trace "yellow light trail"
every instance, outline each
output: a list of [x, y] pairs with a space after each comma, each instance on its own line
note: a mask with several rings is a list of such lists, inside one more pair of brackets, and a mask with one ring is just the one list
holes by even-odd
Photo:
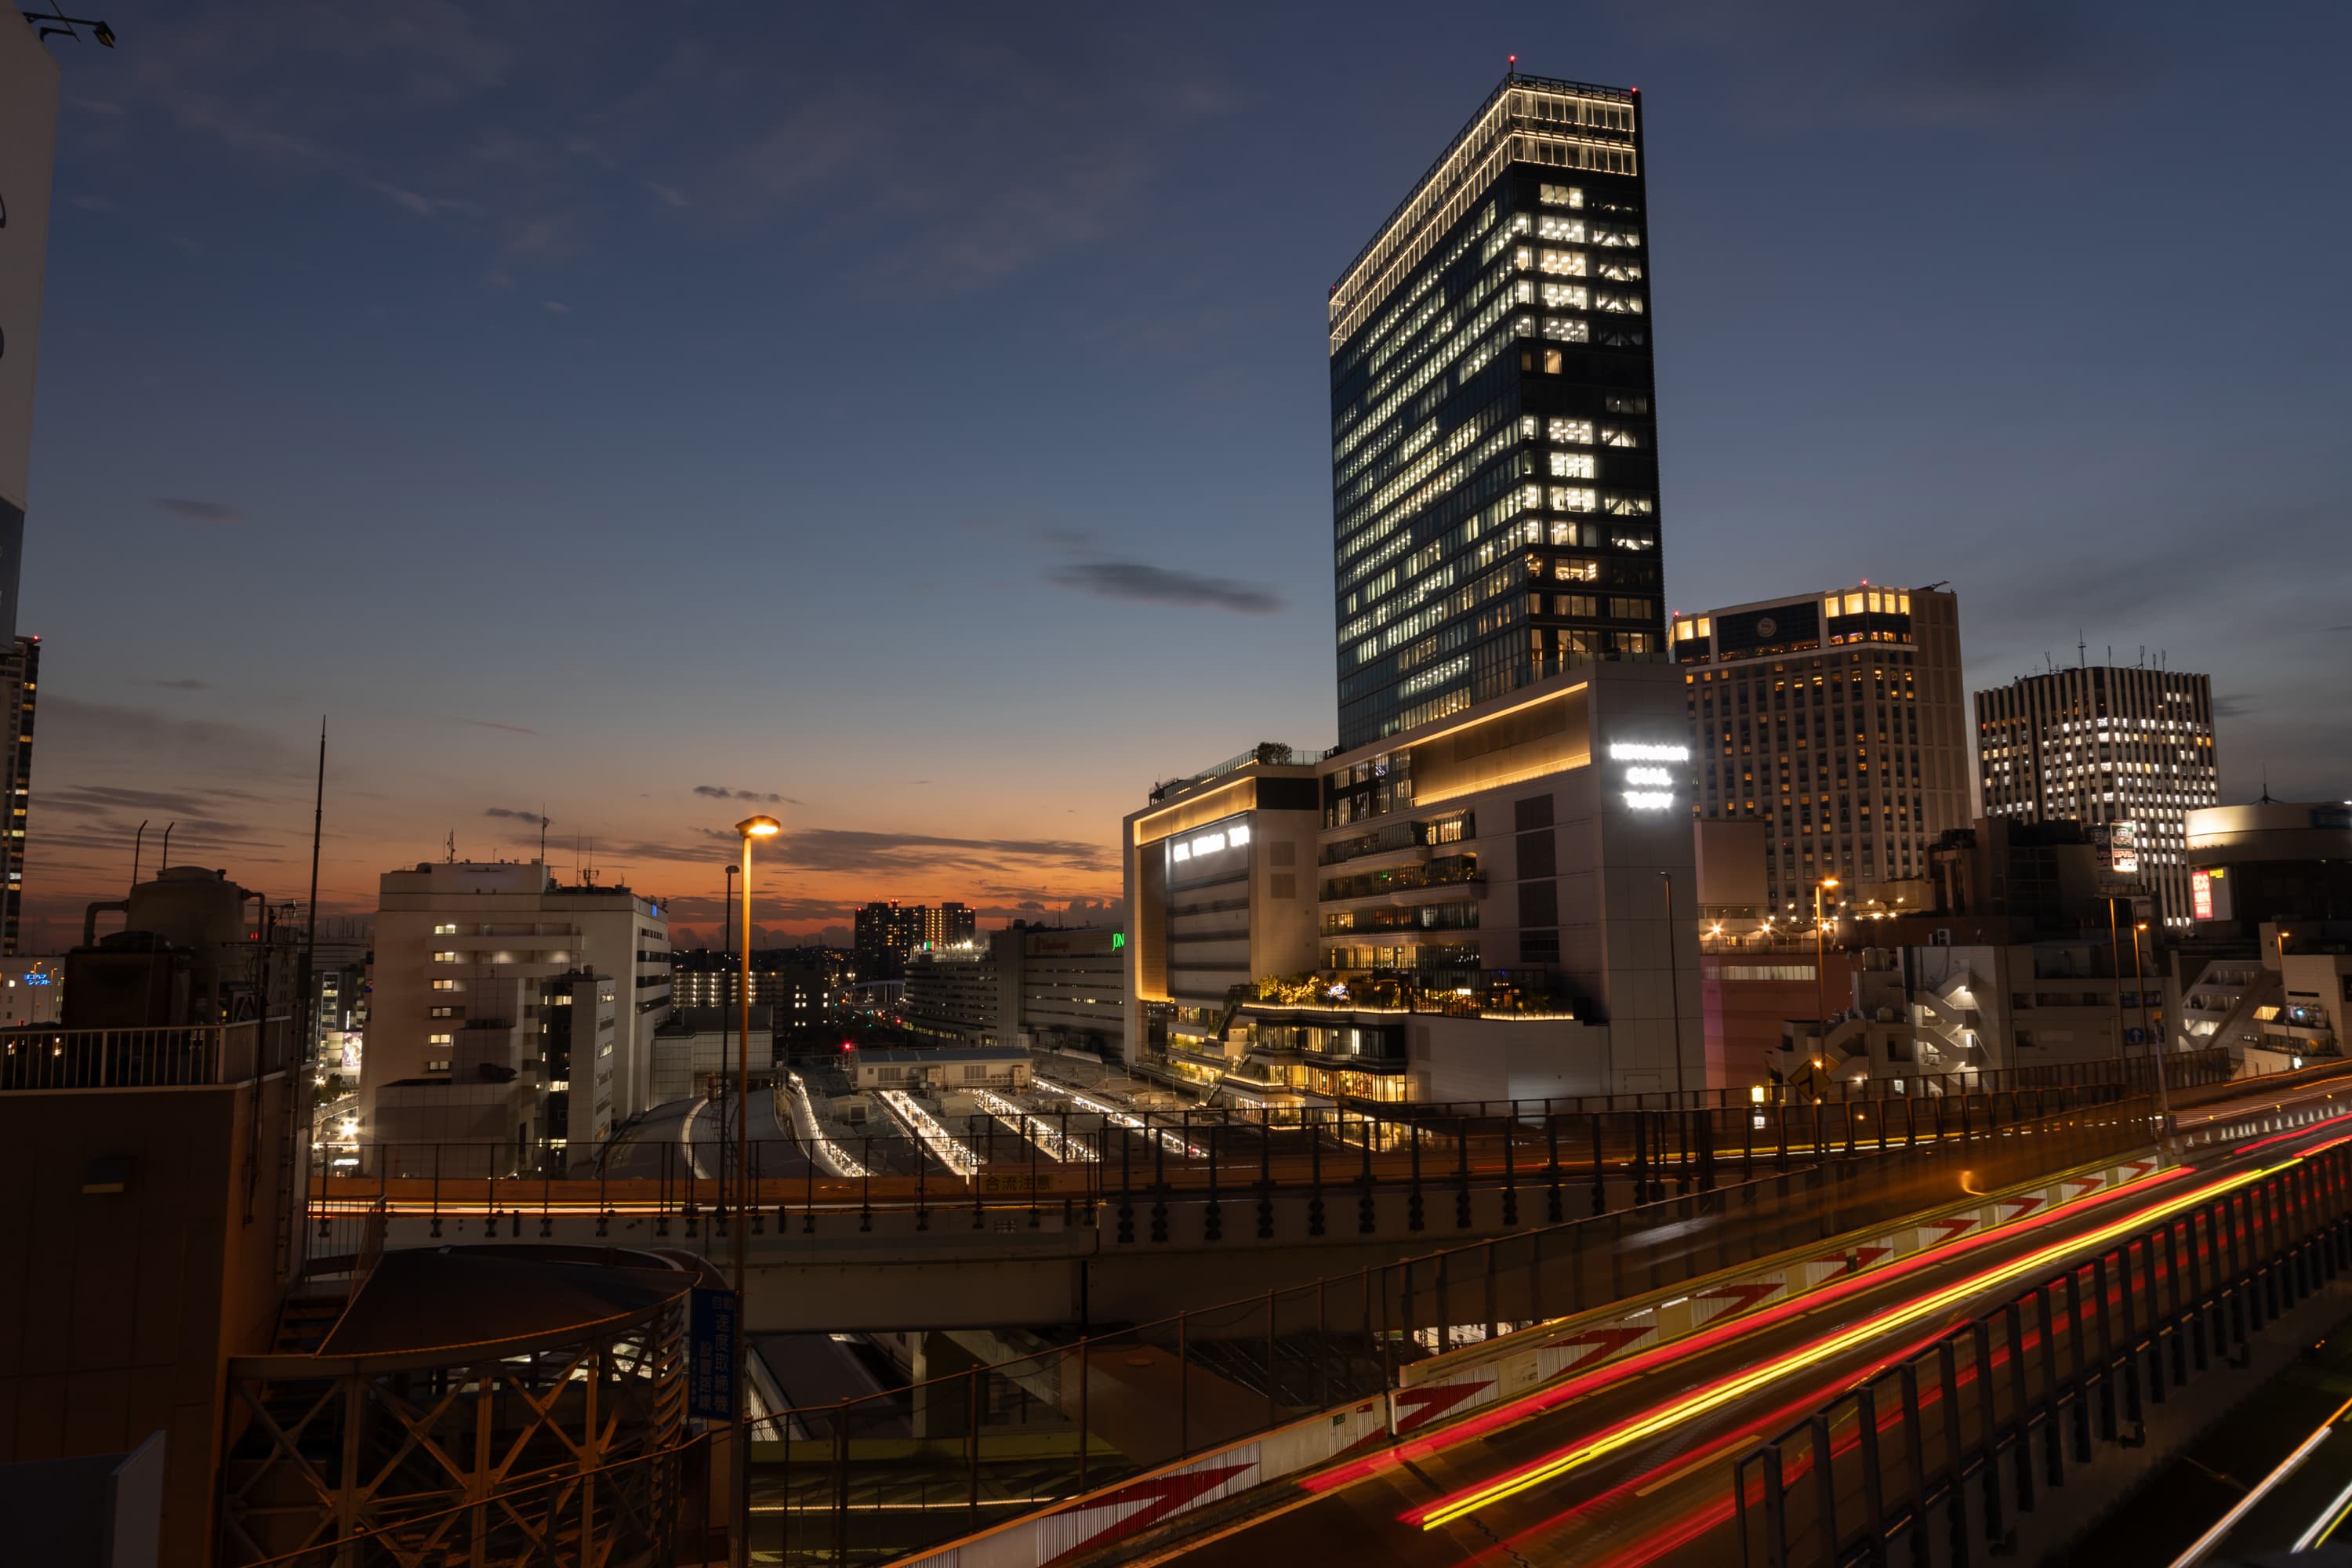
[[2300, 1162], [2297, 1158], [2217, 1182], [2106, 1225], [2081, 1237], [2055, 1243], [1873, 1317], [1828, 1339], [1782, 1355], [1671, 1403], [1641, 1418], [1483, 1485], [1408, 1512], [1403, 1518], [1427, 1531], [1548, 1482], [1615, 1451], [1680, 1425], [1800, 1371], [1948, 1308], [1983, 1289], [2036, 1271], [2073, 1253], [2089, 1249]]

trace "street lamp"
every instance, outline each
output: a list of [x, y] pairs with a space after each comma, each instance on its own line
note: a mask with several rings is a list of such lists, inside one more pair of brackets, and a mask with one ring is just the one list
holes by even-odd
[[1673, 1009], [1675, 1065], [1678, 1106], [1685, 1089], [1685, 1071], [1681, 1049], [1678, 977], [1678, 963], [1675, 951], [1675, 921], [1672, 875], [1670, 871], [1661, 869], [1659, 873], [1664, 884], [1667, 928], [1666, 932], [1669, 963], [1670, 996]]
[[2134, 923], [2134, 975], [2138, 1005], [2143, 1023], [2143, 1034], [2154, 1057], [2158, 1110], [2163, 1128], [2159, 1142], [2169, 1152], [2173, 1142], [2165, 1067], [2165, 1051], [2154, 1035], [2148, 1011], [2140, 955], [2140, 933], [2148, 930], [2148, 922], [2142, 921]]
[[1829, 877], [1816, 881], [1813, 888], [1813, 898], [1816, 942], [1817, 1038], [1817, 1048], [1826, 1052], [1825, 947], [1822, 922], [1823, 917], [1822, 896], [1824, 889], [1834, 889], [1841, 885], [1838, 878]]
[[741, 842], [740, 965], [739, 974], [740, 1037], [737, 1092], [737, 1192], [732, 1218], [733, 1287], [736, 1299], [732, 1345], [734, 1440], [732, 1445], [733, 1514], [730, 1556], [736, 1568], [750, 1568], [749, 1448], [751, 1434], [748, 1408], [749, 1382], [746, 1363], [748, 1303], [746, 1283], [750, 1190], [748, 1145], [751, 961], [752, 847], [755, 840], [780, 835], [782, 825], [771, 816], [755, 815], [736, 825]]

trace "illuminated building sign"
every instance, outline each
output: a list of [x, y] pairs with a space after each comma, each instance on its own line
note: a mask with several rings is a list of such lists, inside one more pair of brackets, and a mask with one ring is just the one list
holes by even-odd
[[2192, 918], [2200, 921], [2232, 919], [2225, 867], [2194, 869], [2190, 872], [2190, 899]]
[[2137, 826], [2133, 821], [2119, 821], [2107, 825], [2108, 868], [2119, 875], [2136, 875], [2140, 868], [2137, 850]]
[[1242, 847], [1250, 842], [1251, 829], [1245, 822], [1236, 822], [1225, 827], [1200, 834], [1188, 838], [1171, 840], [1170, 853], [1172, 862], [1182, 864], [1197, 857], [1212, 855], [1226, 849]]
[[1692, 756], [1688, 745], [1616, 742], [1609, 746], [1610, 761], [1622, 765], [1618, 775], [1625, 804], [1633, 810], [1667, 810], [1674, 805], [1673, 788], [1677, 777], [1675, 765], [1686, 767]]

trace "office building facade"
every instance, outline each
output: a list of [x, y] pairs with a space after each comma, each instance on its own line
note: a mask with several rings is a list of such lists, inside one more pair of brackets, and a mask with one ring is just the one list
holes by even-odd
[[1633, 91], [1512, 73], [1503, 81], [1330, 289], [1328, 308], [1339, 743], [1350, 748], [1423, 725], [1587, 662], [1663, 659], [1657, 471], [1640, 100]]
[[1975, 695], [1977, 758], [1985, 815], [2037, 822], [2071, 817], [2095, 828], [2108, 842], [2109, 868], [2120, 885], [2137, 884], [2153, 899], [2164, 926], [2183, 931], [2193, 923], [2187, 814], [2219, 804], [2210, 678], [2159, 668], [2081, 666], [2027, 677]]
[[1794, 916], [1809, 923], [1815, 884], [1834, 877], [1840, 887], [1825, 892], [1824, 906], [1918, 907], [1917, 890], [1889, 887], [1927, 878], [1929, 848], [1942, 834], [1970, 821], [1971, 758], [1963, 696], [1957, 598], [1947, 591], [1864, 585], [1748, 603], [1674, 618], [1670, 637], [1683, 680], [1695, 765], [1690, 794], [1697, 817], [1765, 824], [1764, 909], [1777, 923]]
[[[362, 1069], [362, 1139], [367, 1142], [480, 1142], [531, 1148], [552, 1139], [547, 1096], [566, 1095], [563, 1136], [569, 1144], [593, 1144], [650, 1102], [650, 1042], [671, 1005], [668, 926], [659, 906], [623, 887], [562, 887], [536, 862], [428, 862], [382, 876], [371, 981], [370, 1018]], [[566, 1022], [568, 1062], [559, 1064], [548, 1049], [559, 1009], [588, 985], [591, 1011], [611, 1007], [612, 1028], [590, 1030], [576, 1015]], [[386, 1124], [376, 1107], [385, 1098], [399, 1112]]]
[[[1606, 662], [1542, 679], [1515, 696], [1312, 762], [1242, 763], [1179, 785], [1126, 821], [1130, 1062], [1196, 1086], [1217, 1081], [1249, 1094], [1438, 1101], [1704, 1088], [1709, 1081], [1702, 1026], [1680, 677], [1662, 665]], [[1669, 919], [1668, 879], [1681, 902]]]

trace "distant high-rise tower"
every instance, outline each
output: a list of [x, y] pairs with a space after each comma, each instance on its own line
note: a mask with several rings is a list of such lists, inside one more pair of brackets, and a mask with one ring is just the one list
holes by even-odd
[[0, 954], [14, 956], [19, 950], [21, 893], [30, 798], [30, 781], [40, 645], [38, 637], [18, 636], [0, 647], [0, 794], [5, 795], [6, 813], [5, 832], [0, 832]]
[[1328, 305], [1340, 744], [1360, 745], [1592, 660], [1662, 660], [1658, 491], [1640, 104], [1634, 91], [1512, 73], [1506, 78], [1331, 289]]
[[2163, 923], [2182, 928], [2191, 923], [2185, 816], [2189, 809], [2218, 805], [2218, 782], [2210, 676], [2157, 668], [2083, 666], [2020, 678], [2006, 687], [1976, 693], [1977, 744], [1984, 812], [2037, 822], [2067, 817], [2107, 829], [2111, 868], [2119, 877], [2137, 879], [2155, 895]]
[[1814, 883], [1834, 876], [1841, 886], [1826, 896], [1826, 907], [1894, 902], [1905, 894], [1878, 885], [1927, 878], [1927, 849], [1945, 830], [1968, 826], [1971, 776], [1956, 595], [1948, 592], [1866, 585], [1760, 601], [1673, 618], [1675, 660], [1683, 666], [1696, 772], [1693, 800], [1699, 816], [1765, 823], [1767, 906], [1774, 916], [1809, 913]]

